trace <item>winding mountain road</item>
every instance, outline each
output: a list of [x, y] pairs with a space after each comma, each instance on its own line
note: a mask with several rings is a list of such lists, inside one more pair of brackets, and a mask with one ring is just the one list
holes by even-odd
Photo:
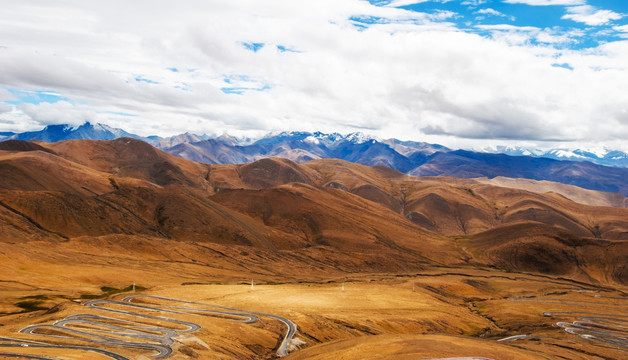
[[[129, 302], [138, 297], [146, 297], [195, 305], [208, 306], [229, 311], [216, 311], [202, 310], [203, 312], [216, 313], [233, 316], [248, 317], [249, 319], [242, 322], [247, 323], [252, 323], [257, 321], [259, 316], [275, 319], [286, 325], [287, 329], [286, 333], [277, 351], [277, 355], [281, 357], [288, 355], [290, 343], [296, 332], [297, 327], [292, 321], [286, 318], [276, 315], [258, 312], [249, 312], [242, 310], [215, 305], [173, 299], [150, 295], [134, 295], [123, 299], [122, 301]], [[176, 309], [188, 309], [190, 308], [172, 307]]]
[[[565, 317], [578, 318], [578, 320], [571, 322], [560, 321], [555, 324], [569, 334], [580, 336], [581, 338], [609, 345], [618, 350], [624, 352], [628, 349], [628, 315], [626, 315], [625, 308], [628, 307], [628, 303], [620, 301], [628, 301], [628, 298], [620, 297], [608, 297], [596, 295], [596, 301], [571, 299], [567, 300], [554, 298], [518, 297], [508, 298], [512, 301], [523, 301], [544, 303], [590, 309], [590, 312], [574, 311], [547, 311], [542, 313], [543, 316], [550, 317]], [[515, 340], [514, 337], [505, 338], [499, 340], [504, 341]], [[610, 299], [615, 302], [603, 302], [602, 299]]]
[[[261, 316], [279, 321], [285, 325], [287, 329], [282, 341], [276, 352], [279, 357], [287, 355], [291, 341], [296, 331], [296, 325], [288, 319], [280, 316], [225, 307], [217, 305], [182, 300], [152, 295], [131, 295], [119, 301], [111, 300], [95, 300], [87, 302], [83, 305], [97, 310], [113, 313], [112, 317], [92, 314], [81, 314], [71, 315], [50, 325], [46, 324], [32, 325], [21, 329], [19, 333], [47, 337], [55, 339], [76, 341], [105, 346], [124, 347], [152, 351], [152, 358], [159, 359], [171, 356], [175, 337], [182, 333], [191, 333], [199, 330], [201, 326], [192, 322], [179, 320], [170, 316], [183, 315], [200, 315], [219, 316], [247, 324], [256, 323]], [[4, 337], [0, 337], [0, 348], [59, 349], [67, 349], [97, 353], [115, 360], [129, 360], [126, 356], [92, 346], [74, 346]], [[18, 357], [47, 360], [62, 360], [58, 358], [30, 353], [11, 352], [7, 351], [0, 354], [6, 357]], [[166, 305], [160, 304], [141, 304], [132, 302], [139, 298], [148, 298], [180, 305], [192, 305], [197, 307]], [[160, 325], [148, 325], [146, 320], [153, 320]], [[128, 320], [128, 318], [138, 318], [138, 321]], [[172, 314], [168, 317], [162, 315], [163, 313]], [[160, 315], [149, 313], [161, 313]]]

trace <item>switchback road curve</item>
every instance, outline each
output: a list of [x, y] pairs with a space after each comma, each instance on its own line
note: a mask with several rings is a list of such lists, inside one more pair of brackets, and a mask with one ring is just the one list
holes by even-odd
[[[560, 321], [555, 324], [569, 334], [577, 335], [584, 339], [604, 344], [621, 352], [628, 352], [628, 315], [625, 308], [628, 307], [628, 298], [620, 297], [610, 297], [595, 295], [596, 300], [584, 300], [549, 298], [523, 297], [508, 298], [512, 301], [520, 301], [544, 303], [561, 305], [587, 309], [586, 311], [549, 311], [543, 312], [543, 316], [555, 318], [566, 318], [564, 317], [578, 318], [578, 320], [572, 322]], [[604, 302], [600, 299], [611, 299], [615, 302]], [[510, 338], [501, 339], [502, 341], [515, 340]]]
[[[277, 351], [277, 355], [281, 357], [288, 355], [290, 343], [296, 332], [296, 325], [289, 319], [276, 315], [258, 312], [250, 312], [242, 310], [215, 305], [171, 299], [152, 295], [134, 295], [123, 299], [122, 301], [130, 302], [134, 299], [140, 297], [146, 297], [195, 305], [208, 306], [224, 310], [222, 311], [211, 311], [205, 310], [205, 312], [214, 313], [218, 313], [223, 315], [242, 316], [250, 317], [248, 320], [242, 321], [245, 323], [257, 322], [259, 316], [275, 319], [283, 323], [287, 328], [286, 333]], [[188, 308], [172, 307], [175, 309], [190, 309]]]
[[[210, 304], [150, 295], [131, 295], [119, 301], [111, 300], [95, 300], [87, 302], [85, 306], [110, 313], [110, 316], [87, 314], [71, 315], [52, 324], [32, 325], [22, 329], [20, 333], [47, 337], [55, 339], [85, 342], [88, 346], [74, 346], [12, 338], [0, 337], [0, 348], [7, 348], [6, 352], [0, 351], [0, 356], [11, 357], [22, 357], [31, 359], [54, 360], [61, 359], [34, 353], [24, 354], [8, 351], [12, 348], [47, 349], [69, 349], [97, 353], [116, 360], [131, 360], [122, 355], [95, 347], [95, 345], [133, 348], [151, 351], [151, 357], [158, 359], [165, 358], [172, 354], [172, 346], [175, 337], [182, 333], [191, 333], [201, 329], [200, 324], [179, 320], [171, 316], [182, 315], [200, 315], [219, 316], [244, 323], [250, 324], [258, 321], [261, 316], [279, 321], [285, 325], [287, 329], [282, 341], [276, 352], [279, 357], [287, 355], [290, 343], [296, 331], [296, 325], [288, 319], [275, 315], [231, 308]], [[170, 303], [173, 305], [133, 303], [136, 298], [148, 298]], [[147, 325], [147, 320], [154, 320], [161, 325]], [[169, 316], [163, 316], [164, 312]]]

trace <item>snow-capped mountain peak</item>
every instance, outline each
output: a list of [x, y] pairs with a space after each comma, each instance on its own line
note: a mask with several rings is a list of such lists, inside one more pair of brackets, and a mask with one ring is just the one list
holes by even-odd
[[605, 147], [577, 149], [559, 148], [555, 148], [547, 150], [542, 150], [535, 147], [513, 146], [508, 146], [497, 145], [474, 150], [476, 151], [490, 153], [499, 153], [514, 156], [527, 156], [549, 158], [559, 160], [582, 161], [589, 161], [601, 165], [619, 167], [628, 167], [628, 154], [618, 150], [611, 150]]
[[319, 144], [322, 142], [316, 137], [317, 136], [311, 135], [307, 137], [302, 141], [318, 145]]
[[347, 135], [346, 135], [344, 139], [355, 144], [361, 144], [375, 140], [375, 141], [379, 141], [377, 138], [363, 133], [361, 132], [355, 132]]
[[547, 152], [546, 153], [546, 154], [555, 156], [557, 158], [578, 159], [582, 159], [586, 158], [586, 157], [576, 153], [576, 152], [568, 150], [569, 149], [553, 149]]
[[[78, 130], [81, 127], [87, 125], [91, 125], [89, 124], [91, 123], [87, 122], [86, 123], [82, 125], [70, 124], [63, 124], [62, 126], [63, 132], [70, 132]], [[51, 126], [55, 126], [53, 125], [49, 125], [45, 128], [49, 128]]]
[[517, 146], [505, 145], [495, 145], [473, 150], [475, 151], [489, 153], [499, 153], [514, 156], [531, 156], [540, 157], [544, 154], [543, 150], [536, 148]]

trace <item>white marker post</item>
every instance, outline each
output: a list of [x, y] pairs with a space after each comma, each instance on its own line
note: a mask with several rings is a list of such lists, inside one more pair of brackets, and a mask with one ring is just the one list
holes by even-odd
[[345, 289], [344, 282], [342, 284], [341, 291], [343, 291], [343, 293]]
[[132, 292], [135, 292], [136, 285], [135, 281], [133, 281], [132, 290]]
[[252, 278], [251, 283], [251, 291], [255, 290], [254, 289], [254, 282]]

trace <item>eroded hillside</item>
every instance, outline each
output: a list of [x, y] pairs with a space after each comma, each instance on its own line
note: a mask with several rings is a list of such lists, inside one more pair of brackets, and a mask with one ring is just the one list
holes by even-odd
[[[624, 264], [628, 234], [628, 210], [624, 208], [593, 206], [577, 203], [555, 193], [543, 193], [491, 185], [472, 180], [441, 177], [411, 177], [385, 167], [370, 167], [333, 159], [311, 161], [301, 165], [285, 159], [266, 159], [243, 165], [205, 165], [176, 158], [137, 140], [123, 138], [111, 141], [76, 140], [51, 144], [18, 142], [5, 143], [0, 160], [2, 171], [0, 202], [3, 243], [21, 243], [31, 240], [56, 241], [117, 236], [149, 239], [154, 242], [173, 241], [248, 247], [251, 253], [327, 253], [316, 267], [322, 270], [355, 266], [361, 271], [415, 271], [427, 265], [487, 265], [512, 270], [557, 274], [604, 283], [626, 283]], [[275, 276], [285, 272], [284, 267], [275, 266]], [[298, 274], [300, 270], [292, 268], [291, 275]]]

